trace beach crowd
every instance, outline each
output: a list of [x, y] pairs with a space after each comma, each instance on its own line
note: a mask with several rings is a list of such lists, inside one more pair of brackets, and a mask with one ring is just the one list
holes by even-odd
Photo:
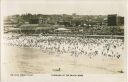
[[5, 35], [4, 38], [4, 43], [10, 46], [15, 46], [25, 48], [23, 47], [33, 48], [37, 48], [41, 50], [43, 54], [44, 53], [50, 55], [57, 55], [59, 56], [64, 55], [68, 55], [76, 57], [82, 56], [86, 56], [90, 58], [91, 59], [97, 56], [101, 56], [109, 58], [115, 58], [120, 59], [121, 57], [124, 53], [124, 40], [122, 39], [104, 38], [97, 38], [99, 37], [94, 38], [78, 37], [60, 36], [46, 36], [40, 35], [36, 36], [18, 35], [17, 36], [11, 35]]

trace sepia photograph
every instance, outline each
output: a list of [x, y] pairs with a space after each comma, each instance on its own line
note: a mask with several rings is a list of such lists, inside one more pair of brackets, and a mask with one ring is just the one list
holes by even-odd
[[[103, 82], [126, 82], [126, 66], [127, 56], [125, 42], [125, 32], [126, 27], [125, 23], [126, 15], [126, 0], [85, 0], [87, 1], [81, 0], [46, 0], [38, 0], [40, 1], [34, 0], [21, 0], [23, 1], [17, 0], [2, 0], [2, 6], [1, 10], [2, 18], [1, 23], [2, 21], [1, 30], [1, 63], [2, 67], [1, 71], [2, 75], [2, 82], [18, 82], [12, 78], [17, 77], [33, 77], [37, 75], [42, 75], [54, 78], [61, 77], [79, 78], [83, 78], [88, 79], [86, 77], [92, 78], [88, 75], [96, 75], [95, 79], [99, 80], [102, 78]], [[87, 82], [94, 82], [95, 80], [91, 81], [87, 80]], [[45, 82], [43, 79], [38, 82]], [[23, 82], [28, 82], [26, 81], [20, 81]], [[79, 80], [76, 81], [83, 82]], [[8, 79], [11, 78], [11, 80]]]

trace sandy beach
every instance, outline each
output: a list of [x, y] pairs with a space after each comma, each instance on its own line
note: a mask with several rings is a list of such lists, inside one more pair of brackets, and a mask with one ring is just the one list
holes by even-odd
[[[92, 59], [89, 59], [89, 58], [85, 56], [74, 57], [64, 54], [66, 55], [57, 56], [59, 55], [50, 55], [43, 53], [38, 49], [30, 48], [20, 48], [16, 47], [6, 46], [5, 51], [4, 49], [4, 54], [6, 58], [7, 61], [5, 61], [6, 63], [7, 68], [10, 68], [9, 73], [24, 73], [41, 74], [58, 73], [73, 73], [90, 74], [113, 74], [120, 73], [120, 72], [123, 68], [122, 60], [120, 59], [115, 59], [102, 57], [96, 57]], [[57, 69], [60, 68], [60, 71], [54, 71], [54, 69]]]

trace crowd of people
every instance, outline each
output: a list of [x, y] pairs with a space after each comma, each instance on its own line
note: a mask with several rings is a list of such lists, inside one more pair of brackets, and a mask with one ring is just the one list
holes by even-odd
[[109, 58], [114, 58], [121, 59], [119, 58], [123, 55], [124, 49], [124, 43], [123, 39], [116, 39], [108, 38], [110, 39], [104, 38], [93, 38], [79, 37], [55, 36], [44, 36], [40, 35], [36, 36], [16, 35], [18, 36], [10, 35], [12, 36], [5, 35], [4, 38], [4, 43], [10, 46], [26, 47], [33, 48], [38, 48], [43, 52], [41, 53], [45, 53], [49, 55], [59, 55], [57, 56], [64, 55], [68, 55], [76, 57], [82, 56], [86, 56], [90, 58], [91, 59], [97, 56], [101, 56]]

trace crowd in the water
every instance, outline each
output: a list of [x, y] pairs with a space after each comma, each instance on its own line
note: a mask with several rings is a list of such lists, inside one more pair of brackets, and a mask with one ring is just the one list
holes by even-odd
[[123, 55], [124, 49], [124, 43], [123, 39], [114, 39], [98, 38], [91, 38], [81, 37], [77, 37], [55, 36], [41, 36], [43, 35], [35, 36], [28, 36], [20, 35], [16, 36], [12, 35], [11, 36], [5, 35], [4, 38], [5, 39], [4, 41], [7, 45], [12, 46], [25, 47], [34, 48], [38, 48], [44, 53], [51, 55], [59, 55], [57, 56], [64, 55], [68, 55], [76, 57], [82, 56], [86, 56], [90, 58], [90, 59], [95, 57], [97, 56], [101, 56], [109, 58], [114, 58], [121, 59], [119, 58]]

